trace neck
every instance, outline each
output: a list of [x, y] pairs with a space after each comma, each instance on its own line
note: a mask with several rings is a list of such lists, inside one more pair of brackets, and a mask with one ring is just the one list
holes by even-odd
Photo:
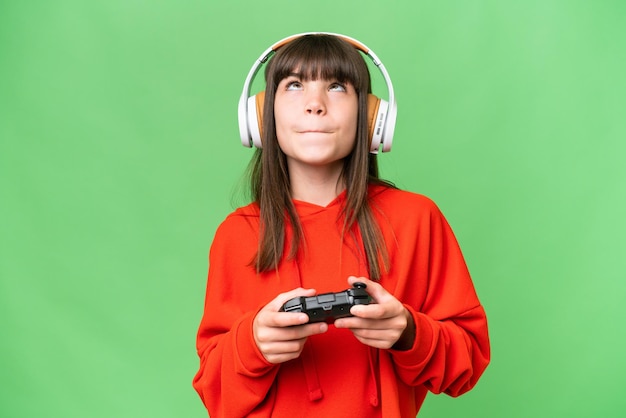
[[336, 198], [345, 188], [344, 182], [340, 179], [341, 175], [342, 165], [333, 169], [321, 170], [309, 170], [305, 173], [301, 168], [290, 167], [290, 178], [292, 199], [298, 200], [322, 206], [326, 206]]

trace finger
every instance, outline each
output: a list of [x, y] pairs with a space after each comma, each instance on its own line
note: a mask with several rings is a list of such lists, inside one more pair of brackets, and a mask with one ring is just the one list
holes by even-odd
[[271, 363], [278, 364], [298, 357], [303, 349], [306, 339], [298, 341], [277, 342], [261, 343], [259, 347], [265, 358]]
[[358, 277], [352, 276], [348, 278], [348, 282], [352, 287], [356, 282], [360, 282], [365, 284], [367, 293], [373, 298], [376, 303], [382, 303], [390, 298], [394, 298], [391, 294], [378, 283], [368, 279], [364, 277]]
[[317, 323], [307, 324], [293, 328], [297, 331], [297, 335], [301, 338], [307, 338], [311, 336], [324, 333], [328, 331], [328, 324], [324, 322]]
[[278, 327], [282, 328], [285, 327], [292, 327], [301, 325], [305, 324], [309, 322], [309, 317], [305, 313], [291, 312], [272, 312], [267, 324], [267, 326]]
[[347, 328], [353, 331], [362, 329], [383, 330], [389, 329], [390, 324], [387, 320], [371, 319], [364, 318], [353, 316], [355, 317], [348, 317], [337, 319], [335, 322], [335, 328]]
[[268, 356], [284, 356], [297, 357], [303, 349], [304, 342], [295, 341], [292, 341], [279, 344], [274, 344], [270, 346], [265, 350], [264, 349], [264, 354]]
[[265, 306], [258, 314], [256, 320], [259, 326], [265, 327], [276, 328], [290, 327], [304, 324], [308, 322], [309, 318], [305, 313], [291, 312], [279, 312], [272, 310], [274, 308]]
[[[278, 329], [275, 335], [275, 340], [286, 341], [301, 340], [313, 335], [321, 334], [328, 330], [328, 325], [324, 322], [319, 323], [305, 324], [304, 325], [288, 327]], [[307, 319], [308, 322], [308, 316]]]
[[309, 297], [315, 295], [316, 292], [315, 289], [305, 289], [300, 287], [287, 292], [282, 293], [278, 295], [275, 299], [267, 305], [270, 306], [277, 311], [281, 308], [284, 303], [293, 298], [300, 297]]
[[394, 343], [392, 341], [385, 339], [377, 339], [365, 338], [355, 334], [355, 338], [362, 343], [369, 346], [380, 349], [388, 349], [392, 347]]
[[[257, 340], [262, 343], [268, 343], [294, 341], [303, 340], [310, 336], [326, 332], [329, 326], [325, 323], [315, 323], [297, 326], [277, 327], [259, 327], [256, 333]], [[294, 315], [292, 314], [282, 314], [285, 315]]]
[[389, 348], [397, 342], [401, 334], [401, 330], [387, 329], [352, 329], [351, 331], [356, 338], [363, 343], [378, 348]]
[[375, 319], [377, 320], [386, 319], [394, 316], [393, 307], [387, 304], [373, 303], [375, 304], [363, 305], [356, 305], [351, 307], [350, 313], [356, 317], [364, 319]]

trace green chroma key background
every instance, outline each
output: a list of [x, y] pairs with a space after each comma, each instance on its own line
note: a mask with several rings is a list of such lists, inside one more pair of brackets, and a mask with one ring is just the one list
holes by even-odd
[[[31, 2], [5, 1], [0, 4], [0, 382], [0, 416], [10, 418], [54, 417], [73, 418], [202, 417], [207, 415], [190, 384], [198, 363], [193, 342], [203, 306], [208, 249], [216, 226], [237, 205], [242, 205], [242, 173], [252, 153], [239, 144], [236, 109], [242, 83], [255, 57], [279, 38], [305, 31], [331, 31], [353, 36], [373, 49], [386, 65], [396, 88], [399, 112], [393, 152], [379, 156], [383, 175], [403, 188], [429, 195], [441, 206], [457, 235], [489, 318], [494, 360], [473, 392], [458, 399], [430, 395], [423, 408], [423, 417], [618, 417], [626, 411], [626, 303], [626, 117], [626, 3], [618, 0], [334, 1], [212, 1], [43, 0]], [[384, 84], [375, 76], [375, 93], [385, 98]]]

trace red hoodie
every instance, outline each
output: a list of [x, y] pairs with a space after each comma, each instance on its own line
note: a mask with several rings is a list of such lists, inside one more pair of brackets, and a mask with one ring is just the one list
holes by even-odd
[[259, 210], [255, 203], [236, 210], [218, 228], [210, 252], [205, 308], [196, 343], [201, 366], [192, 382], [212, 418], [232, 417], [415, 417], [428, 391], [458, 396], [473, 387], [489, 362], [490, 350], [485, 312], [478, 299], [460, 249], [451, 229], [436, 205], [424, 196], [381, 186], [371, 186], [370, 202], [387, 245], [392, 268], [381, 276], [380, 284], [402, 302], [413, 316], [417, 328], [414, 347], [406, 351], [374, 349], [360, 343], [349, 330], [330, 327], [327, 333], [309, 337], [300, 358], [276, 365], [267, 362], [254, 343], [252, 324], [257, 312], [280, 293], [299, 287], [314, 288], [320, 293], [346, 290], [348, 276], [368, 276], [360, 239], [347, 234], [342, 238], [341, 210], [345, 202], [345, 192], [325, 207], [298, 201], [295, 205], [304, 230], [305, 245], [295, 259], [283, 258], [276, 270], [258, 275], [250, 264], [258, 250], [259, 227]]

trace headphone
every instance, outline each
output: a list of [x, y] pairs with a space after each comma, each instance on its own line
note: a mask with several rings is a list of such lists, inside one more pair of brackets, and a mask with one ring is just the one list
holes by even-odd
[[295, 39], [305, 35], [318, 34], [333, 35], [347, 42], [369, 57], [382, 74], [388, 90], [388, 101], [383, 100], [370, 93], [368, 97], [368, 127], [371, 140], [370, 153], [376, 154], [380, 149], [384, 152], [390, 151], [397, 117], [397, 107], [392, 82], [386, 69], [375, 53], [362, 43], [350, 37], [338, 34], [325, 32], [308, 32], [290, 36], [280, 40], [264, 51], [252, 66], [244, 83], [243, 89], [238, 106], [238, 118], [241, 141], [244, 146], [262, 148], [261, 137], [264, 91], [250, 97], [250, 90], [254, 79], [261, 66], [281, 47]]

